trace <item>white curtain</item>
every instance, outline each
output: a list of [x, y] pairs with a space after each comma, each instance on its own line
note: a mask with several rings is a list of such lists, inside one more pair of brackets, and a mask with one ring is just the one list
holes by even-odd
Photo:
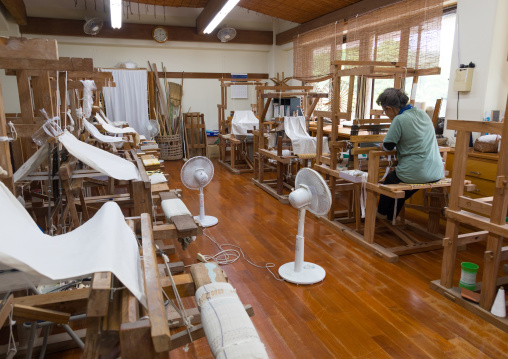
[[108, 69], [103, 71], [112, 72], [116, 87], [105, 87], [103, 90], [106, 108], [106, 114], [109, 119], [114, 122], [119, 121], [125, 121], [140, 134], [149, 137], [150, 133], [146, 129], [148, 123], [147, 70], [112, 70]]

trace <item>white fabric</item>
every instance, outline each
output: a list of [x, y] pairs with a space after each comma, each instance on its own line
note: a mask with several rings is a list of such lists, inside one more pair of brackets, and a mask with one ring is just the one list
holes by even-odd
[[90, 118], [92, 112], [92, 108], [93, 102], [92, 94], [94, 90], [97, 90], [96, 86], [93, 80], [81, 80], [81, 81], [83, 85], [83, 110], [85, 117], [86, 118]]
[[[309, 135], [306, 128], [305, 117], [303, 116], [298, 116], [296, 117], [284, 117], [284, 129], [287, 136], [291, 139], [293, 151], [296, 155], [303, 154], [315, 154], [316, 152], [317, 138]], [[329, 153], [328, 138], [323, 136], [323, 144], [322, 153]]]
[[117, 137], [109, 136], [101, 134], [97, 128], [92, 124], [87, 121], [87, 120], [83, 119], [83, 124], [86, 129], [94, 138], [103, 143], [123, 143], [124, 141], [122, 137]]
[[136, 130], [136, 132], [149, 138], [150, 134], [147, 129], [148, 121], [148, 100], [147, 77], [147, 70], [102, 70], [112, 72], [116, 87], [105, 87], [103, 91], [108, 118], [115, 123], [125, 121]]
[[191, 215], [190, 211], [187, 208], [181, 199], [168, 199], [162, 201], [161, 204], [162, 209], [168, 221], [173, 217], [175, 216], [182, 215]]
[[345, 170], [339, 172], [339, 177], [345, 179], [350, 182], [357, 183], [361, 183], [362, 181], [362, 177], [368, 173], [360, 170]]
[[113, 202], [107, 202], [101, 208], [89, 221], [71, 232], [55, 237], [44, 234], [23, 207], [2, 182], [0, 182], [0, 227], [2, 231], [0, 238], [0, 269], [14, 268], [22, 272], [3, 272], [0, 276], [0, 291], [8, 290], [10, 281], [7, 277], [12, 274], [36, 284], [82, 277], [98, 272], [110, 271], [122, 282], [141, 303], [146, 304], [138, 245], [134, 234], [127, 224], [118, 205]]
[[110, 124], [115, 126], [117, 127], [121, 127], [126, 124], [129, 124], [125, 121], [118, 121], [114, 122], [110, 120], [109, 119], [102, 110], [101, 108], [100, 111], [99, 109], [100, 114], [104, 120]]
[[[217, 282], [213, 282], [202, 286], [196, 291], [196, 300], [201, 312], [201, 319], [208, 343], [214, 357], [220, 359], [224, 358], [233, 359], [258, 359], [269, 358], [266, 350], [254, 326], [237, 294], [235, 289], [229, 283]], [[213, 263], [204, 263], [209, 271], [213, 281], [214, 274], [213, 269], [217, 265]]]
[[167, 182], [167, 178], [161, 173], [155, 173], [151, 175], [150, 174], [149, 179], [152, 185], [153, 184], [163, 183]]
[[58, 137], [59, 141], [65, 146], [69, 153], [90, 167], [110, 177], [120, 180], [141, 180], [140, 174], [137, 168], [133, 163], [98, 148], [85, 143], [79, 140], [66, 130], [62, 135]]
[[133, 133], [137, 133], [136, 129], [132, 128], [133, 127], [118, 128], [108, 123], [97, 113], [95, 116], [96, 120], [100, 123], [105, 131], [111, 133], [116, 134]]
[[[282, 156], [291, 156], [291, 151], [286, 149], [283, 149], [282, 152]], [[270, 152], [276, 155], [277, 155], [277, 150], [271, 150]]]
[[252, 111], [235, 111], [232, 121], [232, 134], [237, 135], [253, 135], [247, 132], [249, 130], [253, 130], [255, 126], [259, 128], [259, 120], [257, 119]]
[[48, 144], [46, 143], [35, 152], [14, 174], [13, 177], [14, 182], [16, 183], [24, 179], [28, 175], [36, 170], [44, 161], [44, 160], [48, 158]]
[[493, 143], [497, 143], [501, 138], [501, 136], [499, 135], [482, 135], [484, 136], [479, 136], [477, 139], [478, 142]]

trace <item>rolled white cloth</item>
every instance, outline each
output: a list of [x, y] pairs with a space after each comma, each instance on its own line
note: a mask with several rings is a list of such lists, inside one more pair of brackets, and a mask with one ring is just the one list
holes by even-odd
[[161, 202], [161, 206], [166, 217], [168, 221], [174, 216], [183, 215], [187, 215], [185, 214], [191, 215], [190, 211], [187, 208], [181, 199], [167, 199], [169, 200], [164, 200]]
[[[212, 353], [215, 358], [242, 359], [258, 359], [269, 358], [266, 350], [253, 324], [237, 294], [235, 289], [228, 283], [216, 282], [201, 286], [196, 293], [196, 302], [200, 308], [202, 324]], [[211, 274], [211, 279], [215, 264], [211, 263], [205, 263]]]
[[163, 173], [155, 173], [149, 176], [149, 178], [151, 184], [155, 184], [167, 182], [167, 180]]

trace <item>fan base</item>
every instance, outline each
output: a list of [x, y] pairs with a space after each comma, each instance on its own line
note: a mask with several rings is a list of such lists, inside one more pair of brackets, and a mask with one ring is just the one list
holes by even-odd
[[306, 285], [314, 284], [324, 280], [326, 273], [324, 269], [320, 266], [309, 262], [304, 262], [302, 270], [299, 272], [295, 272], [295, 262], [290, 262], [283, 265], [279, 268], [279, 275], [285, 280], [292, 283]]
[[216, 217], [210, 216], [205, 216], [204, 220], [202, 221], [201, 221], [199, 216], [194, 216], [194, 219], [199, 221], [203, 228], [204, 227], [210, 227], [215, 225], [218, 224], [218, 220]]

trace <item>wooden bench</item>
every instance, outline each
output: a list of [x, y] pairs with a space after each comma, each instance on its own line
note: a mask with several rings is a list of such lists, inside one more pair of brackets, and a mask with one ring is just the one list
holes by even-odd
[[[389, 261], [396, 261], [400, 255], [423, 252], [442, 248], [443, 236], [435, 231], [429, 231], [429, 228], [439, 228], [439, 222], [444, 205], [444, 201], [431, 201], [431, 205], [406, 205], [409, 207], [429, 212], [429, 224], [426, 228], [406, 220], [402, 211], [399, 222], [394, 218], [392, 222], [380, 219], [377, 220], [390, 230], [403, 241], [405, 245], [386, 248], [375, 243], [377, 205], [377, 195], [383, 195], [395, 199], [404, 198], [405, 191], [418, 189], [429, 190], [424, 196], [439, 196], [444, 197], [441, 192], [435, 192], [431, 190], [440, 190], [450, 187], [452, 182], [451, 178], [445, 178], [433, 183], [410, 184], [404, 183], [386, 185], [379, 182], [380, 157], [390, 155], [396, 155], [396, 151], [371, 151], [369, 154], [368, 177], [366, 185], [367, 196], [366, 205], [365, 226], [363, 239], [366, 246], [378, 255]], [[431, 241], [422, 240], [407, 232], [408, 227], [420, 233]], [[472, 190], [473, 185], [468, 181], [464, 181], [465, 190]], [[450, 148], [444, 147], [439, 150], [444, 157]], [[394, 213], [398, 209], [395, 205]]]

